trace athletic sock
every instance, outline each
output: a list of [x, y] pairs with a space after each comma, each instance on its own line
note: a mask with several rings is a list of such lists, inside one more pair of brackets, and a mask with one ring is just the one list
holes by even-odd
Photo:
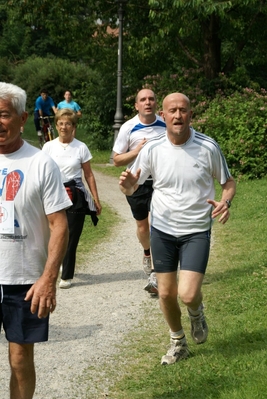
[[182, 329], [176, 332], [174, 332], [170, 331], [170, 335], [172, 339], [176, 339], [178, 340], [185, 341], [186, 343], [185, 333], [184, 335], [184, 330]]
[[148, 257], [149, 255], [150, 257], [150, 248], [148, 249], [144, 249], [144, 255]]
[[200, 315], [201, 309], [201, 304], [197, 310], [192, 310], [192, 309], [188, 307], [188, 310], [190, 314], [191, 315], [195, 317]]

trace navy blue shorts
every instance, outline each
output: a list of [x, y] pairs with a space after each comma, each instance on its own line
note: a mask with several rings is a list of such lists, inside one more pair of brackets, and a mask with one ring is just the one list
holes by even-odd
[[8, 341], [20, 344], [26, 344], [40, 342], [48, 341], [48, 325], [49, 317], [40, 319], [37, 317], [37, 313], [33, 314], [30, 312], [31, 301], [25, 301], [24, 299], [28, 290], [30, 289], [32, 285], [0, 285], [1, 292], [0, 293], [1, 300], [0, 309], [0, 331], [2, 326], [5, 332], [6, 338]]
[[141, 185], [137, 189], [132, 196], [126, 196], [126, 198], [131, 208], [131, 209], [134, 219], [139, 220], [143, 220], [147, 218], [150, 211], [150, 207], [152, 195], [153, 191], [152, 182], [148, 186], [147, 184]]
[[179, 261], [180, 263], [180, 270], [188, 270], [205, 274], [209, 256], [210, 246], [210, 230], [208, 231], [187, 235], [177, 238], [156, 229], [151, 226], [151, 246], [153, 262], [155, 271], [159, 273], [173, 272], [177, 271]]

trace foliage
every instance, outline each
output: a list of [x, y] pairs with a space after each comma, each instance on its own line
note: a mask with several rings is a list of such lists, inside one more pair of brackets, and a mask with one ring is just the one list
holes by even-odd
[[[191, 62], [191, 66], [203, 67], [206, 78], [212, 79], [216, 77], [219, 72], [231, 73], [240, 65], [249, 66], [252, 58], [255, 62], [256, 58], [263, 66], [266, 62], [266, 53], [262, 57], [265, 61], [259, 59], [259, 49], [263, 47], [266, 40], [267, 31], [261, 29], [266, 20], [267, 6], [265, 1], [249, 0], [222, 1], [206, 0], [192, 0], [188, 1], [180, 0], [171, 1], [167, 0], [149, 0], [151, 20], [158, 29], [158, 35], [164, 40], [167, 47], [173, 43], [176, 50], [177, 59], [185, 58]], [[248, 58], [248, 50], [250, 55]]]
[[46, 88], [56, 103], [62, 101], [64, 92], [67, 88], [73, 91], [77, 90], [83, 85], [83, 81], [92, 81], [97, 76], [97, 72], [92, 70], [85, 65], [80, 63], [72, 63], [68, 61], [53, 57], [42, 58], [40, 57], [31, 57], [24, 63], [19, 64], [15, 69], [13, 83], [20, 86], [26, 90], [28, 97], [28, 108], [31, 112], [33, 109], [35, 100], [39, 94], [42, 88]]
[[267, 99], [267, 93], [263, 88], [260, 93], [248, 88], [240, 92], [236, 92], [226, 98], [223, 94], [219, 94], [210, 102], [208, 107], [198, 120], [197, 117], [193, 123], [195, 129], [201, 131], [215, 139], [219, 144], [226, 157], [227, 161], [232, 173], [239, 179], [246, 178], [246, 179], [261, 178], [267, 174], [267, 107], [266, 103]]

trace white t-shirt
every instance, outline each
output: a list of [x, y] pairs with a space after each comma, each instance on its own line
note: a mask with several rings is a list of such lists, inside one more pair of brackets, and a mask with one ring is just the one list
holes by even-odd
[[46, 215], [68, 208], [72, 205], [61, 180], [60, 172], [55, 162], [48, 156], [41, 151], [25, 142], [17, 152], [9, 154], [0, 154], [0, 195], [3, 200], [14, 200], [14, 223], [15, 229], [14, 234], [0, 234], [0, 284], [14, 285], [18, 284], [33, 284], [42, 274], [47, 259], [50, 234], [49, 225]]
[[82, 164], [92, 159], [92, 156], [87, 146], [82, 142], [74, 138], [72, 142], [67, 145], [60, 142], [58, 136], [57, 138], [44, 144], [43, 148], [42, 150], [51, 156], [55, 161], [59, 167], [62, 176], [63, 184], [74, 179], [82, 179]]
[[191, 128], [191, 135], [187, 142], [182, 145], [173, 145], [166, 135], [148, 142], [140, 152], [131, 170], [134, 174], [140, 167], [141, 173], [138, 184], [143, 184], [150, 174], [152, 177], [154, 190], [151, 205], [151, 225], [159, 230], [176, 237], [209, 230], [212, 224], [211, 212], [213, 207], [207, 203], [207, 199], [214, 199], [215, 194], [214, 181], [215, 177], [221, 185], [231, 176], [225, 159], [218, 144], [211, 138]]
[[[156, 119], [153, 123], [149, 124], [142, 124], [137, 114], [136, 116], [124, 123], [121, 127], [114, 145], [113, 150], [115, 153], [120, 154], [126, 153], [136, 148], [142, 139], [147, 138], [145, 139], [149, 140], [158, 136], [164, 133], [165, 135], [166, 127], [165, 123], [160, 116], [156, 115]], [[133, 162], [128, 165], [129, 168], [133, 163]]]

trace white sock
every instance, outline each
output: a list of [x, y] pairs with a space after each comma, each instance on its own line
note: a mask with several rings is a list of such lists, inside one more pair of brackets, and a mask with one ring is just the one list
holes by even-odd
[[200, 304], [197, 310], [194, 310], [188, 307], [188, 312], [189, 310], [190, 315], [195, 316], [199, 316], [203, 308], [202, 304]]
[[182, 329], [176, 332], [174, 332], [170, 331], [170, 335], [172, 339], [186, 340], [184, 332], [184, 330]]

